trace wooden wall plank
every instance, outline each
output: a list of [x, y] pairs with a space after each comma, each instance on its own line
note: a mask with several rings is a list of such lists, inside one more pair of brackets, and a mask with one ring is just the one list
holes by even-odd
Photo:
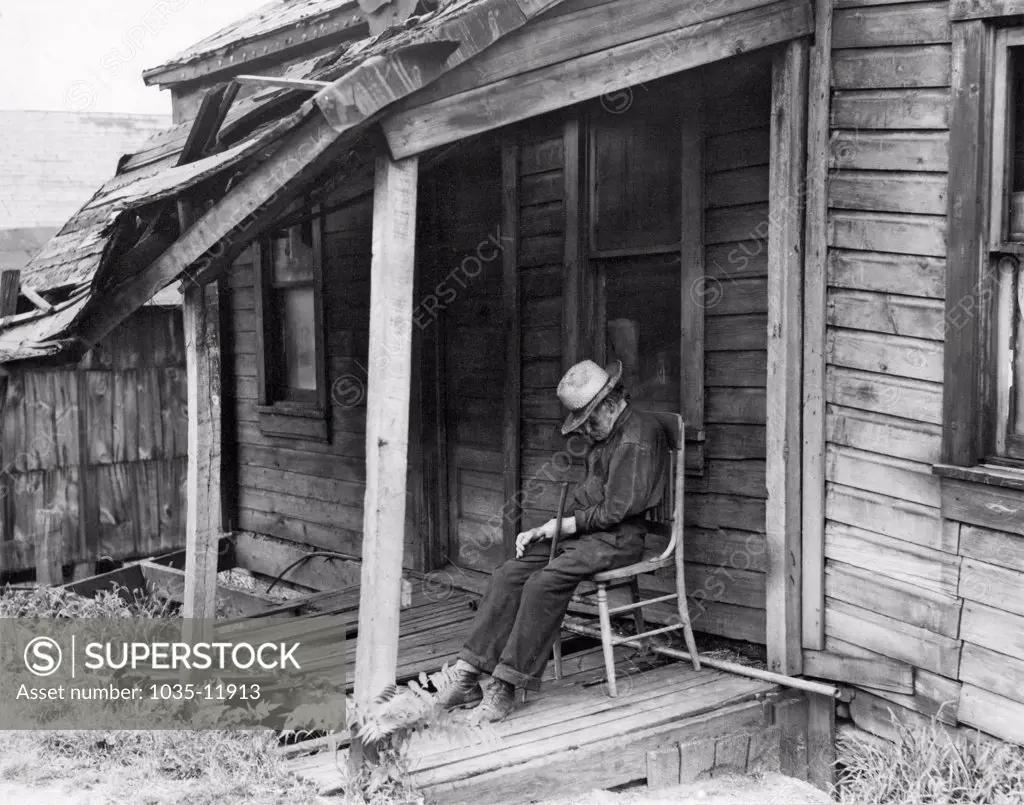
[[866, 251], [853, 251], [838, 249], [830, 249], [828, 263], [828, 281], [830, 286], [924, 297], [932, 299], [944, 299], [946, 262], [943, 258], [874, 253]]
[[924, 46], [900, 47], [887, 47], [833, 51], [832, 68], [834, 89], [839, 90], [899, 88], [923, 88], [948, 87], [950, 83], [951, 67], [951, 50], [949, 45], [939, 44]]
[[936, 425], [917, 422], [867, 411], [829, 405], [827, 411], [826, 433], [829, 442], [887, 455], [925, 464], [938, 463], [941, 443], [941, 428]]
[[838, 130], [831, 133], [829, 167], [838, 170], [913, 171], [945, 173], [949, 168], [949, 135], [944, 132], [888, 131], [856, 131]]
[[932, 671], [940, 676], [955, 678], [959, 664], [959, 641], [953, 638], [942, 636], [859, 607], [829, 598], [826, 602], [826, 633], [900, 661]]
[[907, 215], [845, 211], [832, 211], [829, 220], [829, 245], [840, 248], [942, 257], [946, 255], [946, 219], [937, 216]]
[[958, 717], [963, 722], [1004, 740], [1019, 744], [1024, 743], [1024, 704], [966, 683], [961, 690]]
[[854, 408], [882, 413], [928, 423], [941, 424], [942, 388], [940, 384], [838, 367], [829, 366], [826, 373], [826, 397], [829, 402]]
[[965, 643], [972, 643], [994, 651], [1008, 655], [1019, 660], [1024, 660], [1024, 631], [1021, 627], [1021, 620], [1019, 616], [1005, 611], [968, 600], [964, 602], [960, 633], [961, 638]]
[[1024, 572], [1024, 541], [1017, 536], [1005, 532], [964, 525], [961, 536], [960, 553], [965, 557], [988, 563], [1012, 570]]
[[930, 473], [930, 465], [913, 462], [891, 456], [839, 445], [831, 444], [827, 446], [826, 463], [826, 474], [829, 481], [882, 494], [888, 494], [938, 509], [940, 505], [940, 491], [938, 478]]
[[829, 290], [827, 308], [828, 323], [833, 326], [879, 333], [943, 341], [946, 323], [944, 304], [938, 300], [853, 290]]
[[917, 585], [869, 570], [831, 560], [826, 569], [826, 593], [828, 597], [861, 607], [923, 629], [952, 638], [958, 637], [961, 609], [961, 603], [957, 597], [922, 588]]
[[767, 360], [765, 351], [751, 351], [749, 352], [707, 352], [706, 357], [706, 381], [708, 386], [727, 387], [764, 387], [767, 370], [766, 362]]
[[1024, 616], [1024, 573], [973, 559], [964, 557], [961, 568], [959, 594], [964, 599], [986, 604], [1019, 616]]
[[834, 208], [873, 211], [944, 215], [946, 206], [946, 178], [939, 174], [859, 170], [841, 170], [832, 174], [829, 181], [829, 205]]
[[735, 423], [757, 425], [766, 425], [766, 394], [764, 388], [719, 388], [708, 387], [706, 399], [706, 422], [722, 424]]
[[961, 653], [960, 678], [965, 684], [1020, 702], [1024, 704], [1024, 690], [1018, 682], [1024, 677], [1024, 661], [1006, 654], [976, 645], [970, 642], [965, 642]]
[[871, 532], [924, 547], [955, 554], [957, 549], [957, 540], [954, 530], [947, 528], [940, 520], [940, 513], [934, 508], [892, 497], [829, 482], [826, 493], [828, 518], [838, 523], [861, 527]]
[[731, 316], [710, 316], [705, 323], [705, 333], [707, 351], [761, 351], [767, 348], [767, 314], [742, 314]]
[[943, 344], [935, 341], [857, 330], [830, 328], [827, 338], [826, 351], [828, 360], [831, 365], [940, 383], [942, 379], [943, 365]]
[[831, 560], [848, 564], [918, 586], [951, 597], [956, 596], [959, 582], [960, 562], [959, 557], [903, 540], [869, 532], [862, 528], [829, 521], [826, 527], [826, 556]]
[[864, 129], [887, 130], [946, 129], [949, 125], [950, 92], [943, 88], [907, 90], [894, 89], [837, 91], [832, 95], [831, 124], [833, 128], [860, 130]]
[[1024, 536], [1024, 522], [1020, 515], [1024, 508], [1024, 493], [1008, 488], [996, 487], [942, 478], [942, 514], [943, 518]]
[[949, 42], [951, 36], [947, 2], [919, 2], [860, 8], [840, 8], [835, 11], [833, 48], [863, 48], [905, 45], [919, 45]]

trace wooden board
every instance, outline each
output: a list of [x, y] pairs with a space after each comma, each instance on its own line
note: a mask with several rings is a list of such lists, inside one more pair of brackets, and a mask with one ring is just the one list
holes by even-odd
[[961, 603], [956, 597], [926, 589], [907, 581], [833, 560], [826, 567], [825, 591], [828, 597], [846, 602], [932, 632], [954, 638], [958, 637], [961, 609]]
[[832, 211], [829, 221], [829, 245], [839, 248], [872, 251], [885, 251], [902, 254], [942, 257], [946, 255], [946, 223], [944, 217], [919, 215], [914, 216], [889, 213], [877, 213], [846, 211]]
[[956, 676], [959, 664], [959, 640], [942, 636], [883, 615], [829, 598], [826, 601], [826, 634], [869, 649], [891, 658], [933, 671], [941, 676], [952, 678]]
[[941, 428], [936, 425], [917, 422], [873, 412], [829, 404], [827, 408], [826, 433], [829, 442], [924, 464], [938, 463], [941, 444]]
[[803, 654], [804, 671], [805, 675], [837, 682], [890, 690], [902, 693], [912, 693], [914, 689], [913, 666], [884, 658], [865, 658], [824, 651], [805, 650]]
[[946, 180], [942, 175], [914, 172], [842, 169], [831, 175], [829, 182], [829, 203], [832, 208], [941, 215], [946, 211]]
[[1024, 573], [971, 558], [964, 558], [961, 567], [959, 587], [959, 595], [964, 599], [989, 605], [1024, 618]]
[[1019, 744], [1024, 743], [1024, 704], [965, 683], [961, 691], [958, 717], [963, 722], [1004, 740]]
[[861, 527], [871, 532], [955, 555], [958, 542], [957, 529], [941, 523], [939, 513], [934, 508], [871, 492], [829, 483], [826, 490], [828, 518], [838, 522]]
[[[775, 4], [709, 20], [613, 47], [608, 50], [579, 57], [473, 89], [392, 116], [383, 123], [391, 150], [397, 158], [421, 152], [430, 148], [644, 82], [706, 64], [746, 50], [755, 50], [811, 32], [810, 4], [797, 2]], [[486, 114], [467, 115], [465, 109], [487, 109]], [[633, 65], [628, 74], [621, 70], [621, 64]]]
[[833, 48], [867, 48], [903, 45], [919, 45], [949, 42], [951, 36], [947, 2], [915, 2], [902, 4], [857, 8], [842, 8], [835, 10]]
[[950, 92], [943, 88], [909, 90], [895, 89], [863, 90], [839, 90], [832, 95], [831, 126], [837, 129], [913, 130], [918, 129], [948, 129]]
[[1019, 660], [1024, 660], [1024, 632], [1021, 628], [1021, 620], [1020, 616], [968, 600], [964, 602], [960, 634], [965, 643], [972, 643], [1000, 653], [1006, 654]]
[[828, 281], [830, 286], [940, 299], [944, 297], [946, 264], [944, 259], [921, 256], [911, 256], [831, 249], [828, 264]]
[[1019, 515], [1024, 506], [1024, 493], [1012, 489], [973, 483], [944, 478], [942, 482], [942, 515], [949, 519], [1024, 536], [1024, 526]]
[[826, 374], [826, 398], [829, 402], [853, 408], [881, 413], [933, 424], [942, 424], [942, 384], [839, 367], [828, 366]]
[[924, 46], [871, 48], [833, 51], [832, 71], [833, 75], [833, 88], [837, 90], [933, 87], [949, 87], [951, 71], [951, 50], [949, 45], [937, 44]]
[[838, 445], [829, 444], [826, 454], [826, 479], [843, 485], [898, 497], [938, 509], [941, 504], [940, 486], [937, 478], [931, 474], [929, 466], [886, 455]]
[[862, 291], [833, 289], [828, 294], [827, 318], [830, 326], [862, 330], [876, 333], [942, 341], [946, 323], [944, 305], [938, 300], [916, 298]]
[[855, 566], [950, 597], [957, 596], [960, 561], [959, 557], [892, 537], [872, 533], [856, 526], [830, 522], [826, 527], [826, 558]]
[[963, 556], [1003, 568], [1024, 573], [1024, 540], [1009, 533], [973, 526], [964, 525], [961, 533], [960, 552]]

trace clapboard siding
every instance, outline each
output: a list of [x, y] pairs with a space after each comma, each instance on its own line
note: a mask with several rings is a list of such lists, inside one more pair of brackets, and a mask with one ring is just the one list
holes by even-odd
[[[894, 3], [877, 0], [837, 0], [832, 21], [827, 194], [824, 429], [826, 649], [855, 656], [880, 656], [903, 661], [916, 668], [913, 695], [861, 690], [852, 713], [856, 723], [887, 738], [894, 737], [884, 709], [889, 705], [911, 724], [933, 717], [955, 725], [961, 700], [960, 662], [962, 593], [962, 527], [945, 519], [943, 485], [931, 469], [941, 459], [948, 189], [951, 155], [949, 141], [952, 29], [945, 1]], [[992, 571], [984, 577], [994, 585], [1011, 580]]]
[[947, 129], [949, 124], [950, 92], [945, 88], [908, 90], [899, 89], [874, 89], [840, 90], [833, 93], [831, 109], [831, 125], [834, 129], [861, 130], [896, 130]]
[[832, 88], [839, 90], [906, 88], [940, 88], [949, 86], [951, 73], [951, 47], [945, 43], [923, 46], [834, 49], [832, 55]]

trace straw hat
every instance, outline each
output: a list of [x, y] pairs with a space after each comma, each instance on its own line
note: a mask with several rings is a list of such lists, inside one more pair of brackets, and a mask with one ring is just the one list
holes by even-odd
[[571, 367], [562, 378], [557, 388], [557, 395], [562, 404], [571, 411], [561, 427], [562, 436], [567, 435], [580, 427], [594, 410], [605, 398], [620, 380], [622, 373], [622, 365], [620, 361], [614, 361], [605, 370], [591, 360], [584, 360]]

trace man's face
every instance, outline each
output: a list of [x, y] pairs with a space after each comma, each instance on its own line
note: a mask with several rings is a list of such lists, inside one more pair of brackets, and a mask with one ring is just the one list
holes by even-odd
[[582, 432], [595, 442], [604, 441], [609, 435], [615, 422], [614, 409], [607, 401], [603, 401], [589, 416], [581, 427]]

